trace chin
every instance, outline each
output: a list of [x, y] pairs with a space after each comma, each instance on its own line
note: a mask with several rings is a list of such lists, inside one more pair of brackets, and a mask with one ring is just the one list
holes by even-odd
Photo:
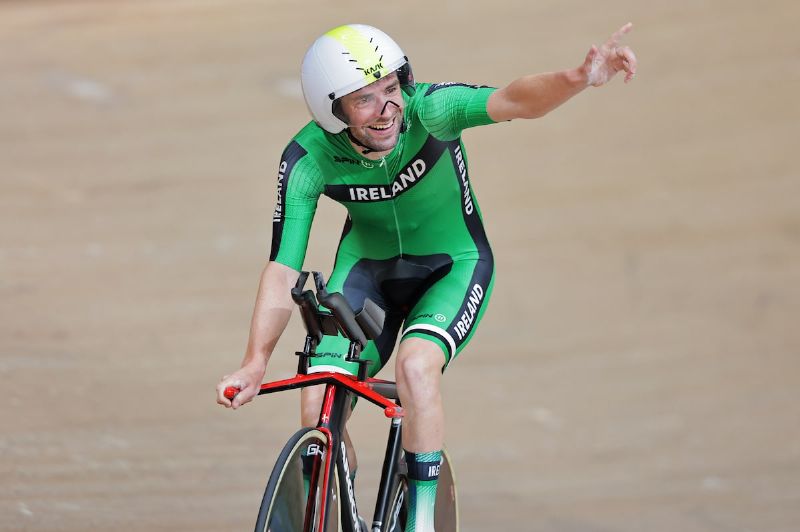
[[376, 145], [383, 145], [392, 148], [398, 144], [400, 133], [399, 131], [395, 131], [391, 138], [377, 139], [372, 139]]
[[377, 151], [387, 151], [393, 149], [397, 144], [397, 140], [399, 140], [395, 138], [392, 142], [385, 141], [381, 144], [376, 144], [375, 147], [379, 149], [374, 150]]

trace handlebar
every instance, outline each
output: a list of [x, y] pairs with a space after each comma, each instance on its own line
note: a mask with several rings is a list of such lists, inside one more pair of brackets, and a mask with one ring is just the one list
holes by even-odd
[[[261, 385], [258, 395], [267, 394], [321, 384], [331, 384], [345, 388], [372, 403], [382, 408], [386, 417], [397, 418], [404, 416], [404, 410], [400, 405], [394, 402], [398, 397], [395, 382], [370, 378], [365, 381], [360, 381], [354, 377], [333, 372], [322, 372], [304, 375], [299, 374], [294, 377], [280, 381], [268, 382]], [[241, 389], [230, 386], [225, 389], [223, 395], [231, 401]]]
[[[317, 291], [316, 298], [313, 290], [303, 290], [309, 276], [308, 271], [301, 271], [295, 286], [291, 290], [292, 299], [299, 307], [304, 326], [308, 334], [306, 350], [300, 355], [313, 356], [314, 350], [324, 335], [336, 336], [339, 332], [352, 342], [359, 345], [354, 359], [347, 359], [357, 362], [363, 366], [359, 372], [359, 380], [365, 380], [366, 376], [365, 364], [369, 361], [358, 359], [357, 353], [366, 346], [368, 340], [377, 338], [381, 334], [385, 318], [385, 310], [367, 297], [361, 309], [357, 314], [340, 292], [328, 292], [323, 275], [319, 272], [312, 272]], [[224, 389], [223, 396], [232, 401], [241, 389], [231, 386]], [[317, 300], [331, 311], [329, 312], [321, 311]]]
[[313, 272], [314, 279], [317, 290], [317, 296], [320, 302], [330, 310], [338, 325], [343, 335], [350, 340], [359, 343], [362, 349], [366, 346], [367, 342], [366, 336], [356, 320], [354, 311], [342, 294], [337, 292], [329, 293], [326, 287], [323, 276], [320, 272]]
[[[382, 331], [385, 318], [385, 311], [373, 301], [366, 298], [361, 309], [357, 314], [340, 292], [328, 292], [324, 278], [320, 272], [312, 272], [317, 293], [316, 297], [311, 290], [302, 290], [309, 276], [309, 272], [302, 271], [296, 284], [291, 293], [294, 302], [299, 306], [304, 325], [310, 338], [318, 344], [324, 334], [334, 336], [340, 333], [346, 338], [359, 344], [361, 350], [365, 347], [368, 340], [377, 338]], [[319, 303], [331, 311], [329, 312], [320, 310]]]
[[228, 386], [230, 387], [225, 388], [224, 392], [223, 393], [224, 397], [228, 399], [229, 400], [233, 400], [240, 390], [238, 387]]

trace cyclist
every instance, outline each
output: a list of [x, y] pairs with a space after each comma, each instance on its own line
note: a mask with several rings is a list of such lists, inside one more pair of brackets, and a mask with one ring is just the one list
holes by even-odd
[[[399, 336], [396, 372], [398, 390], [405, 412], [403, 443], [410, 479], [408, 530], [433, 530], [432, 512], [443, 440], [443, 414], [439, 381], [444, 370], [469, 341], [484, 312], [493, 287], [493, 260], [468, 172], [467, 159], [460, 137], [465, 128], [522, 118], [539, 118], [588, 87], [602, 85], [624, 70], [626, 83], [635, 76], [637, 61], [632, 51], [618, 42], [632, 27], [627, 23], [600, 47], [592, 46], [581, 65], [574, 69], [522, 77], [500, 89], [461, 83], [416, 83], [406, 55], [388, 35], [371, 26], [352, 24], [332, 29], [314, 42], [302, 62], [301, 82], [306, 103], [313, 119], [290, 142], [280, 160], [270, 259], [262, 273], [246, 353], [240, 369], [219, 381], [216, 401], [234, 409], [252, 400], [257, 393], [274, 346], [287, 325], [293, 305], [290, 295], [304, 260], [309, 232], [319, 196], [323, 194], [343, 204], [349, 210], [328, 284], [329, 290], [341, 292], [355, 310], [361, 307], [367, 296], [385, 309], [387, 318], [383, 334], [363, 349], [362, 358], [371, 360], [370, 374], [374, 375], [387, 361]], [[348, 341], [340, 337], [324, 337], [309, 371], [357, 372], [344, 358]], [[323, 393], [319, 387], [302, 389], [300, 418], [304, 426], [315, 426]], [[231, 402], [222, 393], [229, 385], [242, 390]]]

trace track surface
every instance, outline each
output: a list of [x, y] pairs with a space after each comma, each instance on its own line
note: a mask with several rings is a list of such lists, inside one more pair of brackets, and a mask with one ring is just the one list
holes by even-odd
[[[473, 179], [496, 254], [498, 275], [494, 297], [477, 337], [446, 374], [447, 435], [461, 485], [463, 530], [605, 531], [791, 531], [800, 527], [800, 176], [797, 160], [800, 76], [797, 2], [524, 2], [380, 3], [203, 0], [88, 2], [7, 1], [0, 4], [0, 273], [0, 529], [64, 531], [250, 530], [271, 463], [297, 423], [296, 395], [263, 399], [233, 414], [213, 404], [216, 379], [239, 365], [257, 281], [267, 251], [278, 157], [289, 137], [308, 119], [298, 92], [298, 63], [314, 36], [343, 21], [364, 21], [382, 27], [404, 44], [420, 80], [503, 84], [519, 74], [577, 66], [590, 46], [630, 19], [637, 25], [628, 39], [642, 62], [636, 82], [590, 90], [543, 120], [498, 125], [466, 132]], [[385, 422], [377, 410], [363, 407], [353, 425], [361, 462], [357, 487], [366, 502], [377, 480]], [[306, 267], [329, 270], [344, 211], [327, 203], [319, 211]], [[274, 378], [291, 374], [301, 337], [299, 320], [294, 319], [270, 370]]]

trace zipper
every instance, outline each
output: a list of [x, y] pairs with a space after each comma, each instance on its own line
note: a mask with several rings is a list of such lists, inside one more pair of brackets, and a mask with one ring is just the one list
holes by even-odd
[[[392, 197], [391, 202], [393, 211], [397, 236], [399, 252], [399, 256], [402, 257], [403, 255], [403, 244], [401, 232], [399, 226], [399, 219], [397, 214], [396, 203], [396, 199]], [[382, 156], [380, 166], [384, 168], [385, 173], [387, 181], [387, 185], [391, 186], [392, 180], [389, 173], [388, 166], [387, 162], [385, 157]]]

